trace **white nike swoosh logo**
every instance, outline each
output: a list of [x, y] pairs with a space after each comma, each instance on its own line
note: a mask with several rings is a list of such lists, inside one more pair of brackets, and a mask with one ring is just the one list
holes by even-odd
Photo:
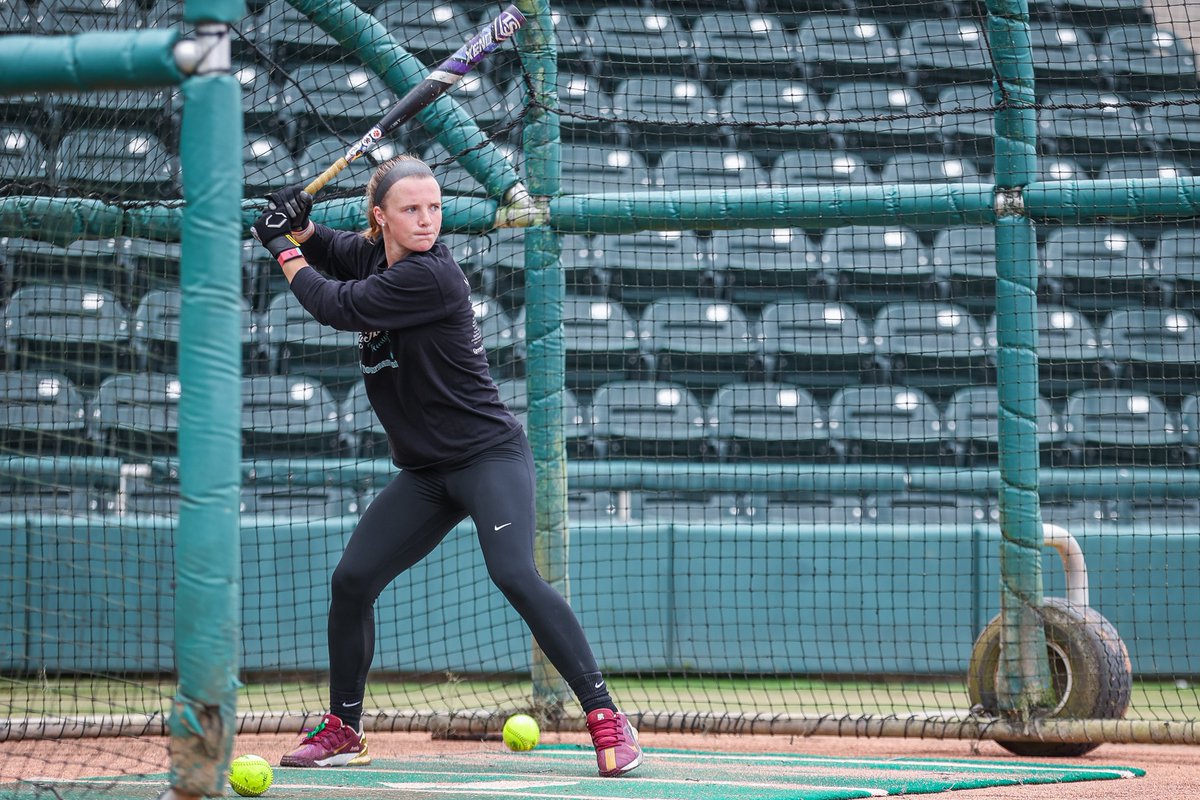
[[359, 705], [363, 702], [361, 700], [353, 703], [342, 703], [342, 706], [347, 708], [357, 706]]
[[498, 531], [509, 526], [513, 524], [513, 523], [509, 522], [511, 523], [506, 523], [499, 525], [494, 526], [494, 531]]
[[594, 688], [600, 688], [604, 686], [604, 681], [600, 681], [594, 685]]

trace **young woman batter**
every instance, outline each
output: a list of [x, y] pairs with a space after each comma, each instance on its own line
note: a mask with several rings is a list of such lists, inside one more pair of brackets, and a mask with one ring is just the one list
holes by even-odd
[[316, 320], [337, 329], [359, 332], [360, 361], [367, 397], [387, 434], [394, 462], [401, 470], [367, 507], [333, 572], [328, 626], [330, 665], [330, 714], [279, 762], [284, 766], [337, 766], [370, 763], [361, 720], [366, 681], [374, 651], [374, 601], [388, 584], [431, 552], [451, 529], [468, 515], [473, 519], [490, 578], [522, 617], [551, 663], [564, 677], [582, 705], [602, 776], [618, 776], [640, 765], [642, 757], [635, 730], [615, 706], [581, 626], [565, 599], [538, 574], [533, 556], [535, 471], [529, 443], [517, 420], [501, 402], [489, 370], [465, 275], [439, 238], [442, 218], [441, 188], [427, 165], [413, 156], [399, 156], [378, 167], [366, 187], [369, 228], [361, 233], [336, 231], [308, 220], [313, 198], [297, 186], [269, 196], [270, 206], [253, 226], [253, 234], [278, 261], [297, 299]]

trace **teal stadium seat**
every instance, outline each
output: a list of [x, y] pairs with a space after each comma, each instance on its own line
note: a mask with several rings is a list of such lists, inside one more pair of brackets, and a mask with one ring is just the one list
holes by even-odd
[[[487, 197], [488, 193], [484, 186], [472, 176], [457, 158], [458, 154], [450, 154], [440, 143], [432, 142], [425, 147], [423, 158], [431, 168], [442, 188], [443, 196], [458, 196]], [[496, 141], [496, 150], [511, 164], [516, 171], [520, 172], [522, 154], [521, 150], [507, 143]], [[387, 157], [380, 155], [381, 160]]]
[[[168, 373], [179, 373], [179, 347], [181, 327], [182, 293], [178, 288], [150, 290], [139, 299], [134, 310], [131, 345], [135, 367], [140, 370]], [[243, 370], [247, 375], [265, 371], [267, 357], [258, 317], [252, 310], [247, 300], [243, 298], [240, 324], [239, 328]]]
[[800, 22], [797, 31], [797, 50], [799, 57], [799, 76], [819, 85], [825, 91], [832, 90], [839, 81], [888, 77], [894, 79], [900, 68], [900, 55], [897, 43], [886, 27], [872, 18], [845, 14], [818, 14], [808, 15]]
[[672, 296], [654, 301], [645, 308], [639, 321], [639, 328], [644, 347], [653, 358], [655, 379], [680, 383], [697, 392], [709, 392], [726, 384], [747, 379], [758, 362], [759, 344], [743, 312], [738, 306], [722, 301]]
[[525, 286], [525, 228], [501, 228], [473, 238], [470, 261], [471, 271], [468, 277], [473, 283], [477, 282], [482, 294], [495, 298], [505, 309], [510, 311], [524, 303]]
[[[602, 87], [597, 77], [580, 72], [559, 71], [556, 78], [557, 96], [561, 138], [565, 147], [572, 143], [602, 144], [612, 146], [620, 143], [613, 116], [611, 95]], [[523, 79], [517, 78], [511, 81], [504, 95], [504, 106], [507, 118], [514, 120], [525, 111], [528, 100], [527, 87]], [[509, 135], [515, 140], [517, 132], [515, 127]]]
[[915, 86], [932, 96], [945, 87], [965, 83], [989, 81], [993, 73], [992, 59], [987, 44], [985, 31], [979, 22], [969, 17], [913, 20], [906, 25], [895, 41], [900, 53], [900, 69], [911, 76]]
[[[1037, 333], [1038, 374], [1040, 391], [1048, 397], [1060, 399], [1068, 393], [1082, 389], [1110, 384], [1114, 376], [1114, 367], [1104, 358], [1098, 335], [1089, 319], [1078, 310], [1064, 306], [1039, 303], [1034, 320]], [[997, 320], [994, 314], [989, 321], [986, 334], [989, 348], [994, 353], [997, 347]]]
[[[346, 153], [349, 145], [336, 137], [319, 137], [308, 142], [297, 157], [298, 183], [307, 183], [314, 179]], [[374, 160], [368, 155], [354, 161], [326, 184], [323, 192], [349, 191], [357, 193], [364, 187], [376, 165], [397, 154], [395, 147], [391, 142], [382, 141], [373, 150]]]
[[686, 231], [641, 231], [627, 234], [607, 234], [595, 237], [596, 258], [604, 275], [603, 280], [613, 296], [627, 306], [641, 307], [663, 296], [694, 296], [703, 291], [712, 291], [718, 280], [716, 273], [717, 265], [710, 252], [704, 252], [696, 235]]
[[1195, 462], [1200, 451], [1200, 394], [1192, 394], [1183, 398], [1180, 407], [1180, 418], [1184, 445], [1189, 449], [1191, 461]]
[[141, 131], [156, 136], [168, 147], [174, 146], [174, 128], [177, 123], [178, 104], [174, 100], [173, 90], [168, 88], [105, 90], [74, 93], [55, 93], [53, 101], [53, 110], [57, 123], [65, 134], [80, 129], [120, 128]]
[[860, 310], [875, 309], [887, 303], [910, 299], [929, 298], [936, 294], [935, 271], [929, 251], [921, 242], [916, 232], [908, 227], [878, 225], [853, 225], [828, 230], [822, 241], [822, 258], [825, 269], [837, 273], [837, 299], [851, 304]]
[[1152, 94], [1173, 91], [1187, 91], [1198, 89], [1195, 54], [1186, 40], [1175, 35], [1169, 27], [1150, 24], [1115, 25], [1111, 21], [1098, 45], [1100, 71], [1112, 79], [1116, 91], [1137, 99], [1145, 99]]
[[25, 456], [66, 456], [85, 455], [90, 452], [84, 399], [74, 383], [66, 375], [42, 370], [0, 372], [0, 453]]
[[1133, 389], [1111, 388], [1094, 388], [1077, 391], [1068, 398], [1064, 418], [1067, 440], [1075, 463], [1085, 466], [1156, 466], [1179, 465], [1184, 461], [1183, 440], [1179, 421], [1158, 396]]
[[1148, 149], [1148, 140], [1144, 139], [1140, 115], [1127, 101], [1117, 94], [1095, 90], [1071, 90], [1048, 93], [1044, 99], [1045, 108], [1038, 111], [1039, 140], [1043, 153], [1048, 156], [1066, 156], [1077, 161], [1085, 168], [1094, 172], [1107, 160], [1115, 156], [1140, 154]]
[[591, 407], [593, 427], [592, 451], [596, 457], [614, 459], [637, 458], [692, 460], [712, 455], [711, 436], [704, 407], [685, 386], [667, 381], [616, 381], [601, 386], [592, 398]]
[[773, 303], [763, 307], [760, 323], [765, 373], [769, 379], [799, 385], [827, 396], [832, 390], [858, 384], [875, 369], [875, 351], [870, 327], [851, 306], [836, 302], [801, 301]]
[[[565, 449], [569, 458], [574, 458], [586, 452], [590, 445], [591, 431], [590, 420], [586, 419], [584, 410], [573, 392], [568, 389], [562, 393], [561, 419]], [[496, 382], [501, 402], [512, 412], [525, 430], [529, 432], [529, 400], [526, 381], [522, 378], [510, 378]]]
[[298, 180], [298, 171], [294, 160], [289, 150], [282, 141], [272, 136], [259, 133], [247, 133], [243, 140], [243, 168], [244, 194], [249, 197], [257, 197], [296, 184]]
[[314, 61], [335, 62], [345, 57], [345, 53], [335, 39], [310, 20], [301, 12], [285, 0], [272, 0], [256, 15], [265, 25], [264, 30], [257, 35], [264, 38], [272, 61], [288, 69], [309, 64]]
[[1096, 47], [1086, 32], [1063, 22], [1041, 21], [1030, 24], [1030, 38], [1033, 55], [1035, 90], [1042, 99], [1051, 92], [1078, 89], [1112, 89], [1111, 82], [1099, 73], [1099, 57]]
[[472, 296], [472, 306], [476, 322], [480, 329], [490, 369], [494, 377], [501, 379], [524, 376], [524, 339], [513, 320], [496, 299], [485, 296]]
[[930, 110], [918, 91], [901, 83], [883, 80], [838, 83], [826, 105], [831, 133], [841, 136], [845, 147], [860, 154], [869, 165], [879, 168], [898, 151], [920, 151], [943, 152], [944, 146], [939, 120]]
[[995, 104], [991, 84], [984, 83], [955, 85], [942, 88], [930, 109], [937, 114], [943, 140], [949, 153], [971, 159], [979, 170], [991, 172], [994, 155], [994, 126]]
[[1175, 306], [1195, 313], [1200, 311], [1200, 231], [1190, 227], [1164, 231], [1155, 244], [1154, 253], [1154, 269], [1164, 283], [1171, 287], [1172, 301]]
[[1151, 17], [1146, 6], [1139, 0], [1051, 0], [1052, 11], [1056, 17], [1084, 30], [1097, 41], [1109, 26], [1143, 24], [1151, 21]]
[[753, 153], [764, 163], [772, 162], [784, 151], [802, 148], [828, 148], [831, 144], [823, 102], [815, 88], [803, 81], [783, 78], [734, 80], [720, 99], [719, 108], [722, 123], [729, 128], [735, 147]]
[[[957, 465], [965, 467], [997, 466], [999, 462], [999, 418], [1000, 408], [997, 387], [988, 385], [964, 387], [958, 390], [949, 398], [943, 415], [948, 437], [953, 447]], [[1045, 467], [1066, 463], [1065, 431], [1049, 400], [1039, 396], [1035, 403], [1035, 412], [1040, 460]]]
[[589, 392], [606, 383], [648, 375], [648, 364], [643, 358], [637, 323], [620, 304], [606, 297], [594, 296], [568, 295], [563, 299], [562, 314], [565, 354], [565, 378], [568, 389]]
[[435, 67], [456, 51], [461, 45], [475, 33], [478, 27], [471, 21], [468, 7], [464, 4], [442, 0], [389, 0], [375, 7], [374, 16], [385, 25], [396, 41], [428, 67]]
[[597, 74], [607, 85], [625, 78], [666, 74], [687, 75], [695, 71], [695, 62], [691, 39], [681, 21], [668, 11], [653, 7], [608, 6], [598, 9], [588, 19], [583, 32], [588, 43], [589, 55]]
[[931, 249], [931, 255], [938, 282], [943, 287], [947, 299], [975, 313], [988, 313], [994, 311], [996, 295], [996, 256], [995, 227], [985, 226], [957, 226], [941, 230], [935, 236]]
[[851, 13], [857, 4], [856, 0], [761, 0], [753, 5], [759, 11], [770, 14], [781, 20], [787, 30], [795, 30], [812, 14]]
[[[712, 245], [729, 299], [743, 306], [758, 308], [768, 303], [807, 297], [821, 267], [819, 247], [808, 238], [803, 230], [796, 228], [742, 228], [713, 231]], [[823, 295], [826, 286], [818, 286], [818, 293]]]
[[787, 78], [794, 72], [796, 61], [796, 47], [792, 34], [785, 30], [781, 20], [768, 14], [739, 11], [710, 11], [694, 19], [689, 28], [699, 75], [706, 82], [726, 87], [733, 80], [750, 77], [763, 78]]
[[49, 153], [37, 134], [31, 129], [19, 127], [0, 127], [0, 182], [7, 186], [9, 191], [16, 190], [24, 194], [37, 194], [39, 189], [45, 191], [52, 182], [51, 163]]
[[1038, 162], [1039, 173], [1038, 181], [1063, 181], [1086, 180], [1088, 176], [1086, 170], [1076, 161], [1070, 158], [1057, 156], [1039, 157]]
[[587, 143], [564, 143], [560, 150], [561, 173], [560, 178], [561, 193], [565, 195], [600, 193], [624, 193], [647, 190], [652, 184], [651, 172], [641, 154], [629, 148]]
[[268, 354], [270, 372], [275, 375], [299, 375], [312, 377], [329, 387], [344, 386], [361, 379], [358, 345], [359, 333], [337, 330], [316, 321], [289, 290], [275, 296], [271, 301], [263, 318], [264, 339]]
[[780, 383], [756, 382], [729, 384], [716, 392], [709, 406], [710, 425], [714, 425], [719, 457], [723, 460], [759, 460], [768, 459], [790, 461], [826, 462], [833, 460], [834, 454], [830, 446], [826, 413], [809, 392], [796, 386]]
[[919, 389], [899, 386], [854, 386], [841, 389], [831, 398], [828, 417], [832, 442], [848, 463], [943, 464], [948, 461], [948, 445], [939, 411], [933, 400]]
[[271, 375], [245, 377], [242, 382], [241, 440], [243, 456], [248, 459], [290, 457], [334, 457], [340, 454], [337, 404], [327, 388], [316, 379], [304, 376]]
[[710, 145], [721, 138], [719, 109], [716, 99], [702, 82], [695, 79], [666, 75], [651, 77], [632, 77], [616, 85], [613, 98], [613, 114], [627, 130], [629, 144], [646, 155], [651, 163], [666, 150], [682, 147]]
[[1159, 155], [1170, 158], [1195, 170], [1200, 169], [1200, 92], [1166, 92], [1153, 95], [1147, 99], [1150, 104], [1146, 109], [1144, 121], [1149, 130], [1149, 134]]
[[243, 128], [248, 134], [259, 133], [274, 136], [286, 135], [284, 121], [281, 117], [282, 103], [282, 93], [272, 81], [269, 69], [253, 62], [238, 62], [231, 65], [231, 72], [238, 80], [241, 87]]
[[368, 68], [352, 64], [331, 64], [305, 63], [297, 65], [290, 70], [291, 81], [284, 83], [279, 93], [280, 117], [291, 141], [307, 141], [316, 136], [336, 135], [348, 140], [355, 140], [381, 117], [394, 102], [395, 98], [378, 77]]
[[1167, 308], [1129, 308], [1115, 310], [1108, 315], [1099, 331], [1102, 352], [1119, 370], [1119, 379], [1123, 385], [1156, 395], [1177, 397], [1200, 391], [1200, 323], [1192, 312]]
[[128, 314], [111, 293], [92, 287], [52, 284], [31, 284], [17, 288], [5, 309], [7, 364], [20, 370], [47, 370], [64, 375], [77, 385], [94, 387], [109, 375], [128, 368], [130, 359]]
[[769, 174], [752, 154], [744, 151], [717, 147], [692, 147], [667, 150], [662, 154], [658, 166], [654, 173], [654, 187], [670, 191], [710, 190], [717, 191], [762, 188], [769, 186]]
[[876, 357], [891, 382], [922, 389], [940, 401], [959, 387], [987, 383], [989, 379], [989, 354], [984, 331], [966, 309], [948, 302], [920, 301], [884, 305], [875, 317], [873, 329]]
[[[785, 150], [774, 162], [770, 169], [770, 180], [773, 188], [784, 188], [794, 186], [860, 186], [875, 181], [875, 175], [861, 155], [837, 149], [804, 150]], [[825, 228], [818, 223], [808, 231], [814, 234], [822, 233]]]
[[52, 35], [72, 35], [102, 30], [124, 30], [138, 27], [138, 11], [134, 0], [50, 0], [38, 4], [36, 18], [37, 32]]
[[1050, 302], [1064, 303], [1087, 313], [1098, 313], [1126, 306], [1138, 305], [1159, 295], [1159, 284], [1153, 263], [1137, 239], [1127, 228], [1101, 224], [1097, 225], [1068, 225], [1052, 229], [1046, 237], [1038, 292]]
[[358, 382], [349, 389], [346, 396], [339, 405], [340, 410], [339, 427], [343, 449], [348, 455], [358, 458], [382, 459], [391, 457], [390, 445], [386, 433], [371, 406], [363, 382]]
[[116, 129], [88, 129], [74, 131], [63, 136], [57, 151], [55, 169], [56, 179], [59, 186], [81, 193], [98, 193], [119, 197], [123, 200], [150, 200], [171, 198], [177, 194], [178, 162], [157, 137], [142, 130]]
[[178, 376], [159, 373], [146, 373], [135, 375], [113, 375], [102, 382], [89, 406], [89, 424], [99, 454], [140, 461], [177, 454], [178, 448], [178, 409], [181, 393], [181, 386]]

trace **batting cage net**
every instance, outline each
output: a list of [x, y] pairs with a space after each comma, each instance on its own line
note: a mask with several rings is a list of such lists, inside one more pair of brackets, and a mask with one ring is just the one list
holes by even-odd
[[[1189, 4], [1144, 6], [1137, 0], [1040, 0], [989, 9], [972, 2], [883, 3], [824, 0], [604, 3], [570, 0], [536, 19], [448, 92], [460, 110], [448, 125], [444, 103], [388, 136], [317, 194], [313, 220], [342, 230], [365, 228], [364, 186], [377, 163], [410, 152], [430, 163], [445, 195], [443, 239], [463, 269], [499, 396], [527, 427], [539, 468], [537, 551], [541, 573], [571, 600], [619, 706], [646, 729], [752, 732], [990, 736], [1035, 688], [1047, 742], [1008, 741], [1016, 753], [1080, 754], [1104, 741], [1195, 740], [1200, 674], [1200, 236], [1194, 223], [1200, 104]], [[175, 524], [178, 518], [181, 288], [178, 88], [11, 95], [0, 98], [0, 343], [0, 739], [76, 739], [71, 750], [38, 745], [0, 766], [5, 792], [25, 797], [40, 776], [92, 770], [87, 743], [114, 733], [162, 732], [174, 688]], [[428, 0], [349, 4], [271, 0], [233, 26], [231, 72], [241, 84], [246, 222], [241, 267], [241, 603], [238, 712], [241, 731], [301, 731], [329, 709], [327, 624], [331, 574], [362, 512], [395, 474], [387, 438], [364, 396], [358, 336], [314, 321], [247, 227], [265, 194], [312, 180], [373, 126], [407, 87], [384, 55], [419, 79], [500, 12], [499, 5]], [[493, 733], [508, 713], [531, 710], [549, 727], [579, 727], [580, 709], [487, 573], [470, 518], [378, 597], [364, 718], [368, 731], [425, 729], [450, 736]], [[66, 36], [108, 30], [190, 29], [174, 0], [2, 0], [0, 51], [20, 36]], [[161, 768], [164, 748], [125, 770]]]

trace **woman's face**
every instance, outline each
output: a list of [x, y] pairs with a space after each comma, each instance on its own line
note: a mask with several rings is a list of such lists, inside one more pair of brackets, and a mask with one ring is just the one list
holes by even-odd
[[414, 252], [427, 252], [436, 242], [442, 223], [442, 199], [439, 183], [434, 177], [413, 176], [401, 179], [389, 188], [381, 205], [372, 209], [377, 221], [381, 226], [385, 243], [390, 242], [402, 250], [396, 260]]

